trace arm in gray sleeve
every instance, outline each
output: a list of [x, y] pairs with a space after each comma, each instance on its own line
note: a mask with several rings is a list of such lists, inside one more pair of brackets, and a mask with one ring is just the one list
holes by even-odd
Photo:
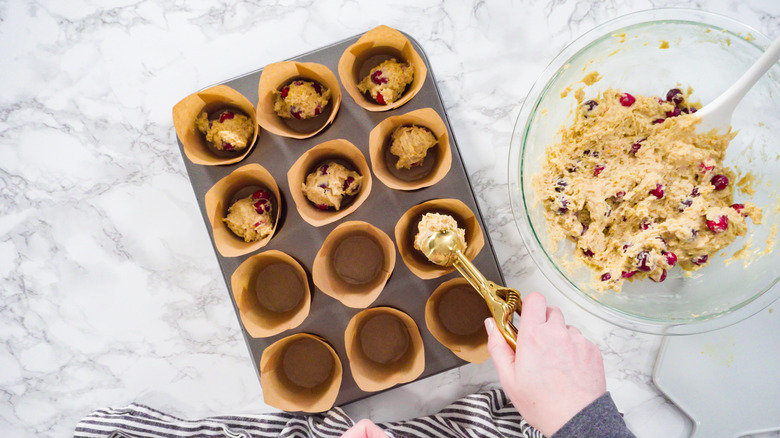
[[635, 438], [634, 434], [630, 432], [612, 399], [609, 393], [607, 392], [587, 406], [566, 423], [563, 427], [554, 434], [551, 438]]

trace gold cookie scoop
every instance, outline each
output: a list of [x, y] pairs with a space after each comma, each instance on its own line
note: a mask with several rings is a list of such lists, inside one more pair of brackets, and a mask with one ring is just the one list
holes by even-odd
[[489, 280], [467, 259], [463, 252], [463, 245], [454, 232], [443, 230], [434, 233], [426, 239], [421, 250], [430, 261], [441, 266], [448, 266], [453, 265], [460, 273], [480, 294], [485, 300], [496, 322], [498, 327], [508, 344], [515, 350], [516, 346], [517, 330], [512, 321], [514, 312], [520, 313], [522, 305], [519, 292], [514, 289], [500, 286]]

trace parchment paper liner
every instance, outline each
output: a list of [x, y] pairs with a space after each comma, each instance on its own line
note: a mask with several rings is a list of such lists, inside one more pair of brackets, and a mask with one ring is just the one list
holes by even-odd
[[[335, 139], [317, 145], [302, 154], [291, 167], [287, 174], [288, 182], [293, 200], [299, 213], [306, 222], [316, 227], [322, 226], [338, 220], [348, 215], [357, 209], [369, 196], [372, 184], [371, 173], [365, 158], [358, 148], [348, 141], [343, 139]], [[343, 207], [339, 210], [329, 210], [325, 211], [317, 209], [306, 197], [301, 189], [307, 175], [314, 170], [314, 166], [328, 159], [343, 160], [352, 164], [356, 172], [363, 176], [361, 189], [348, 206]]]
[[[399, 107], [411, 100], [421, 89], [427, 75], [427, 69], [423, 60], [406, 37], [400, 32], [392, 28], [382, 25], [367, 32], [354, 44], [347, 48], [339, 60], [338, 69], [340, 79], [345, 89], [358, 105], [369, 111], [388, 111]], [[381, 105], [366, 97], [358, 90], [357, 85], [363, 78], [357, 76], [364, 61], [374, 53], [388, 51], [398, 52], [402, 61], [410, 63], [414, 68], [414, 80], [407, 88], [406, 92], [396, 101], [387, 105]]]
[[[381, 230], [366, 222], [358, 221], [344, 222], [334, 229], [327, 237], [315, 258], [312, 269], [313, 283], [326, 294], [342, 302], [345, 306], [353, 308], [365, 308], [375, 301], [384, 288], [395, 266], [395, 247], [392, 240]], [[355, 234], [368, 236], [381, 247], [383, 255], [383, 265], [378, 275], [373, 281], [363, 284], [351, 284], [340, 278], [333, 268], [333, 258], [338, 245], [347, 237]]]
[[[261, 382], [264, 402], [269, 405], [287, 411], [299, 411], [312, 413], [325, 411], [331, 408], [335, 402], [341, 383], [343, 372], [341, 363], [334, 349], [321, 337], [305, 333], [299, 333], [284, 338], [267, 347], [263, 352], [260, 362]], [[330, 353], [333, 359], [333, 369], [329, 378], [321, 384], [313, 388], [307, 388], [293, 384], [283, 371], [283, 359], [286, 349], [292, 344], [301, 339], [312, 339], [324, 345]], [[316, 366], [317, 362], [309, 361], [308, 366]]]
[[431, 262], [418, 250], [414, 249], [414, 238], [417, 233], [417, 226], [425, 213], [434, 213], [447, 214], [454, 217], [458, 223], [459, 228], [464, 228], [467, 247], [464, 253], [469, 260], [473, 260], [484, 246], [484, 235], [473, 212], [462, 202], [456, 199], [434, 199], [412, 207], [400, 218], [395, 227], [395, 237], [397, 246], [402, 259], [406, 265], [414, 274], [423, 279], [430, 279], [440, 277], [454, 271], [455, 267], [442, 267]]
[[[342, 96], [341, 89], [334, 73], [324, 65], [315, 63], [303, 63], [292, 61], [285, 61], [267, 65], [263, 70], [258, 85], [257, 121], [266, 131], [282, 136], [297, 139], [304, 139], [314, 136], [333, 122], [338, 112]], [[274, 92], [295, 78], [301, 78], [317, 82], [331, 90], [331, 97], [328, 105], [333, 106], [330, 114], [322, 126], [311, 132], [299, 132], [292, 129], [278, 116], [274, 110], [275, 97]]]
[[[269, 337], [300, 325], [309, 314], [311, 297], [307, 273], [296, 260], [284, 252], [271, 250], [253, 256], [244, 261], [231, 276], [231, 288], [243, 324], [250, 336], [257, 338]], [[293, 268], [303, 286], [303, 296], [295, 307], [283, 313], [278, 313], [263, 307], [257, 298], [256, 285], [257, 274], [264, 268], [275, 263], [283, 263]]]
[[[414, 190], [434, 185], [446, 176], [451, 167], [452, 157], [446, 125], [433, 108], [424, 108], [401, 115], [390, 117], [381, 122], [370, 132], [369, 141], [369, 150], [372, 170], [379, 180], [391, 189], [402, 190]], [[430, 129], [438, 140], [437, 146], [428, 150], [436, 150], [436, 162], [434, 167], [427, 176], [415, 181], [404, 181], [398, 178], [388, 171], [388, 167], [393, 165], [386, 162], [385, 147], [390, 147], [389, 138], [397, 127], [415, 125]], [[430, 155], [425, 159], [431, 159]]]
[[[223, 165], [236, 163], [244, 159], [256, 144], [258, 136], [257, 116], [254, 107], [250, 101], [236, 90], [224, 85], [218, 85], [187, 96], [173, 107], [173, 121], [176, 133], [182, 143], [185, 154], [193, 163], [201, 165]], [[254, 135], [250, 143], [244, 150], [242, 154], [234, 157], [226, 158], [216, 156], [209, 147], [204, 135], [195, 126], [195, 120], [204, 109], [209, 112], [227, 107], [234, 107], [239, 109], [252, 119], [254, 126]]]
[[[476, 296], [484, 303], [484, 301], [477, 291], [473, 289], [465, 278], [454, 278], [443, 283], [437, 287], [427, 301], [425, 309], [425, 321], [430, 332], [440, 343], [462, 359], [474, 363], [483, 363], [489, 356], [487, 345], [488, 338], [486, 331], [482, 329], [468, 335], [457, 334], [447, 329], [440, 318], [438, 306], [445, 295], [455, 287], [465, 287], [471, 289]], [[490, 315], [487, 305], [485, 304], [485, 312]]]
[[[425, 359], [424, 348], [418, 327], [410, 316], [396, 309], [388, 307], [377, 307], [364, 310], [355, 315], [350, 321], [345, 331], [345, 344], [347, 354], [354, 379], [360, 389], [367, 392], [374, 392], [416, 379], [423, 372], [425, 365]], [[388, 314], [397, 317], [407, 329], [409, 336], [409, 347], [404, 355], [399, 359], [388, 364], [382, 364], [369, 359], [362, 350], [359, 334], [364, 324], [373, 317], [383, 314]]]
[[[238, 168], [217, 182], [205, 195], [204, 202], [216, 248], [225, 257], [234, 257], [249, 253], [264, 247], [274, 235], [279, 221], [282, 199], [277, 185], [271, 174], [263, 167], [258, 164], [253, 163]], [[246, 242], [230, 230], [222, 220], [225, 216], [235, 193], [241, 189], [249, 186], [261, 186], [267, 188], [271, 193], [276, 201], [273, 231], [270, 235], [256, 242]]]

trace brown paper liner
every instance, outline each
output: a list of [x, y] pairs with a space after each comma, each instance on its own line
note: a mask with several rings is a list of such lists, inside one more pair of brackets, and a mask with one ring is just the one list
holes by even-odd
[[[417, 326], [411, 317], [405, 313], [390, 307], [377, 307], [361, 311], [351, 319], [345, 331], [345, 340], [346, 350], [353, 376], [359, 388], [367, 392], [374, 392], [416, 379], [425, 369], [425, 357], [423, 343]], [[371, 359], [381, 359], [381, 363]]]
[[464, 254], [469, 260], [473, 260], [484, 246], [484, 235], [473, 212], [462, 202], [456, 199], [435, 199], [414, 206], [405, 212], [395, 226], [395, 237], [397, 246], [402, 259], [406, 265], [414, 274], [423, 279], [430, 279], [440, 277], [454, 271], [455, 267], [445, 267], [437, 265], [429, 261], [422, 252], [414, 248], [414, 238], [418, 231], [417, 226], [425, 213], [437, 213], [451, 215], [457, 222], [459, 228], [464, 228], [467, 247]]
[[[395, 266], [395, 247], [392, 240], [384, 232], [368, 223], [359, 221], [342, 223], [328, 235], [315, 258], [312, 269], [313, 283], [326, 294], [340, 301], [349, 308], [366, 308], [380, 295]], [[375, 271], [375, 276], [370, 272]]]
[[[236, 163], [244, 159], [256, 144], [258, 136], [257, 117], [254, 106], [248, 99], [234, 89], [224, 85], [218, 85], [187, 96], [173, 107], [173, 122], [178, 137], [182, 144], [185, 154], [193, 163], [201, 165], [224, 165]], [[252, 119], [254, 126], [254, 136], [249, 144], [240, 155], [228, 157], [218, 157], [209, 146], [204, 135], [199, 132], [195, 126], [195, 120], [202, 111], [212, 112], [227, 107], [234, 107], [239, 109]]]
[[251, 257], [243, 262], [231, 276], [231, 288], [242, 323], [249, 335], [255, 338], [269, 337], [300, 325], [309, 314], [311, 297], [307, 273], [300, 264], [290, 256], [280, 251], [272, 250]]
[[[300, 333], [283, 338], [264, 349], [260, 362], [261, 384], [265, 404], [287, 411], [299, 411], [312, 413], [326, 411], [333, 406], [339, 391], [343, 372], [341, 363], [334, 349], [321, 337], [305, 333]], [[328, 352], [332, 361], [328, 372]]]
[[[414, 97], [422, 87], [427, 75], [427, 69], [423, 60], [406, 37], [401, 32], [386, 26], [382, 25], [367, 32], [354, 44], [347, 48], [339, 60], [338, 69], [340, 79], [345, 89], [358, 105], [369, 111], [388, 111], [402, 106]], [[396, 101], [387, 105], [381, 105], [363, 95], [356, 86], [364, 78], [359, 76], [362, 72], [365, 77], [369, 70], [390, 57], [395, 57], [411, 64], [414, 68], [414, 78], [404, 94]]]
[[[369, 196], [372, 184], [371, 173], [365, 158], [358, 148], [348, 141], [343, 139], [336, 139], [319, 144], [302, 154], [289, 170], [287, 176], [292, 197], [299, 213], [306, 222], [316, 227], [322, 226], [338, 220], [355, 211]], [[350, 204], [338, 210], [329, 210], [325, 211], [317, 209], [306, 197], [301, 189], [307, 175], [314, 170], [316, 165], [330, 159], [340, 160], [351, 164], [356, 172], [363, 176], [362, 187]]]
[[439, 342], [463, 360], [474, 363], [483, 363], [489, 356], [487, 345], [488, 337], [483, 325], [484, 319], [491, 316], [489, 309], [481, 295], [463, 278], [456, 278], [447, 281], [437, 287], [427, 301], [425, 309], [425, 321], [430, 332]]
[[[446, 125], [439, 115], [431, 108], [424, 108], [401, 115], [389, 117], [380, 123], [370, 132], [369, 141], [369, 149], [372, 169], [378, 179], [391, 189], [402, 190], [414, 190], [434, 185], [446, 176], [451, 167], [452, 157]], [[405, 170], [394, 170], [395, 162], [388, 163], [386, 149], [390, 148], [390, 137], [397, 127], [415, 125], [430, 129], [438, 140], [438, 144], [429, 150], [426, 160], [434, 159], [435, 163], [428, 174], [419, 179], [412, 181], [405, 181], [392, 174], [391, 168], [398, 173]]]
[[[209, 219], [216, 248], [224, 257], [234, 257], [249, 253], [264, 247], [274, 235], [279, 221], [282, 199], [277, 185], [271, 174], [264, 168], [258, 164], [253, 163], [238, 168], [217, 182], [205, 195], [205, 208]], [[259, 186], [267, 188], [273, 195], [275, 200], [275, 215], [273, 232], [265, 238], [255, 242], [246, 242], [230, 230], [223, 221], [235, 193], [248, 186]]]
[[[324, 65], [313, 63], [303, 63], [292, 61], [286, 61], [268, 65], [263, 69], [258, 85], [258, 94], [257, 117], [258, 123], [267, 131], [282, 136], [297, 139], [304, 139], [314, 136], [334, 121], [339, 109], [342, 97], [341, 89], [334, 73]], [[274, 92], [295, 79], [315, 81], [327, 87], [332, 92], [329, 104], [325, 108], [325, 112], [314, 118], [306, 121], [306, 127], [311, 129], [298, 130], [294, 129], [282, 118], [278, 116], [274, 110], [275, 97]], [[303, 125], [300, 121], [296, 122]]]

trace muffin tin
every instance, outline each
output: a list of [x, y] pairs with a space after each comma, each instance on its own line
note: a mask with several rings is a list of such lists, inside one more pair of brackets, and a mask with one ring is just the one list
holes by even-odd
[[[328, 236], [338, 227], [347, 222], [362, 221], [386, 234], [393, 242], [393, 259], [399, 254], [396, 226], [404, 214], [420, 204], [437, 199], [455, 199], [473, 212], [474, 217], [469, 219], [476, 232], [484, 236], [484, 246], [472, 261], [487, 277], [503, 281], [503, 277], [472, 189], [427, 58], [419, 43], [406, 35], [427, 69], [424, 83], [410, 100], [401, 106], [382, 112], [368, 111], [351, 97], [342, 99], [336, 118], [319, 133], [308, 138], [296, 139], [276, 135], [261, 128], [256, 144], [243, 160], [223, 166], [197, 164], [187, 158], [182, 142], [178, 143], [200, 210], [208, 231], [251, 357], [260, 381], [261, 360], [264, 350], [277, 342], [298, 334], [310, 334], [327, 342], [338, 357], [343, 370], [335, 405], [342, 405], [377, 393], [364, 391], [355, 382], [345, 344], [345, 333], [349, 324], [363, 309], [349, 307], [316, 287], [312, 279], [312, 271], [316, 256]], [[425, 108], [435, 111], [442, 120], [451, 151], [451, 167], [448, 173], [432, 186], [409, 191], [392, 189], [376, 179], [362, 203], [348, 215], [326, 223], [318, 222], [316, 226], [302, 217], [293, 198], [300, 193], [300, 187], [289, 187], [288, 173], [296, 161], [315, 146], [334, 140], [344, 140], [355, 146], [367, 160], [370, 156], [369, 137], [372, 130], [389, 117], [402, 115]], [[278, 186], [277, 204], [279, 211], [275, 234], [264, 246], [249, 252], [237, 251], [225, 256], [216, 246], [213, 222], [207, 209], [206, 194], [218, 182], [237, 169], [252, 164], [261, 166], [270, 173]], [[236, 301], [245, 291], [232, 290], [238, 283], [230, 280], [242, 264], [254, 262], [254, 257], [271, 251], [279, 251], [292, 257], [305, 271], [311, 293], [309, 313], [302, 322], [289, 323], [292, 327], [267, 337], [253, 337], [241, 319], [241, 312], [253, 307]], [[468, 363], [437, 341], [426, 326], [425, 313], [427, 299], [443, 283], [458, 276], [455, 272], [438, 272], [436, 278], [422, 279], [413, 273], [406, 264], [396, 263], [382, 291], [370, 305], [369, 310], [379, 308], [394, 308], [411, 317], [418, 329], [424, 357], [412, 361], [417, 368], [424, 363], [422, 371], [414, 374], [418, 380]], [[337, 72], [339, 60], [348, 48], [358, 41], [359, 35], [291, 59], [291, 61], [319, 63]], [[258, 83], [263, 70], [257, 70], [223, 82], [244, 96], [255, 106], [258, 101]], [[309, 411], [327, 409], [326, 403], [313, 403]], [[377, 384], [370, 387], [386, 389], [389, 385]], [[407, 379], [399, 378], [396, 382], [405, 383]], [[273, 333], [277, 329], [263, 329]]]

